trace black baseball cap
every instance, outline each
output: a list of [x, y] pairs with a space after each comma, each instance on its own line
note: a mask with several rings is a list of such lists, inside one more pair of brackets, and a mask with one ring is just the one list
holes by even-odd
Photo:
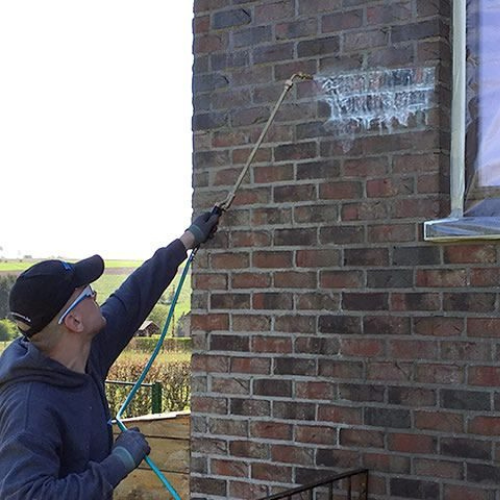
[[104, 261], [98, 254], [74, 263], [70, 263], [59, 260], [48, 260], [37, 263], [19, 275], [10, 293], [9, 301], [10, 315], [17, 324], [24, 337], [30, 337], [38, 332], [48, 325], [70, 298], [76, 288], [93, 282], [99, 278], [104, 271]]

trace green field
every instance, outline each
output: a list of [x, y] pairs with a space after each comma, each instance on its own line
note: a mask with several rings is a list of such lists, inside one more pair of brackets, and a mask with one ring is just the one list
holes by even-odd
[[[11, 271], [15, 273], [25, 270], [34, 264], [40, 261], [42, 259], [0, 259], [0, 272], [9, 272]], [[107, 269], [126, 268], [136, 268], [143, 262], [139, 260], [115, 260], [111, 259], [105, 261], [105, 266]], [[76, 259], [68, 259], [68, 262], [74, 262]]]
[[[137, 260], [105, 260], [105, 273], [93, 284], [98, 294], [97, 300], [101, 304], [111, 295], [142, 262]], [[158, 304], [153, 311], [149, 318], [155, 322], [160, 328], [163, 328], [170, 306], [171, 301], [179, 282], [183, 268], [180, 268], [178, 274], [164, 293]], [[191, 307], [190, 301], [191, 295], [191, 274], [189, 273], [182, 288], [175, 311], [174, 319], [177, 320], [190, 311]], [[34, 259], [12, 259], [6, 260], [4, 259], [0, 261], [0, 272], [7, 273], [17, 274], [21, 272], [39, 261]]]

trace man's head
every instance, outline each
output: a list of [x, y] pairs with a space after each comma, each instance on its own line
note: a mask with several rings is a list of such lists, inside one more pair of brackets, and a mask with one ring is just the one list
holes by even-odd
[[67, 309], [73, 310], [82, 300], [91, 295], [85, 287], [99, 278], [104, 270], [104, 261], [98, 254], [73, 264], [58, 260], [48, 260], [36, 264], [21, 274], [16, 281], [10, 293], [10, 313], [23, 335], [29, 338], [44, 329], [59, 313], [64, 314]]

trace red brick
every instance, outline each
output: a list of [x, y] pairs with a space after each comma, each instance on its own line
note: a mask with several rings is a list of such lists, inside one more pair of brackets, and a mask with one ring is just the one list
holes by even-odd
[[194, 277], [194, 288], [206, 290], [227, 290], [227, 276], [223, 274], [205, 274], [197, 273]]
[[353, 408], [345, 406], [333, 405], [320, 405], [318, 411], [318, 421], [326, 421], [342, 425], [361, 425], [363, 421], [362, 408]]
[[435, 437], [418, 434], [410, 434], [398, 433], [389, 435], [388, 440], [389, 450], [392, 451], [415, 454], [434, 454], [437, 450], [437, 440]]
[[266, 439], [291, 441], [293, 434], [293, 425], [291, 424], [268, 421], [252, 421], [250, 424], [250, 436], [252, 437]]
[[350, 446], [358, 448], [384, 448], [384, 433], [380, 431], [375, 431], [371, 430], [342, 428], [340, 431], [340, 446]]
[[297, 381], [295, 389], [296, 393], [296, 397], [300, 399], [316, 400], [330, 400], [334, 398], [336, 393], [336, 386], [329, 382], [315, 381]]
[[270, 166], [254, 168], [254, 177], [256, 183], [270, 183], [284, 181], [288, 180], [292, 180], [294, 175], [292, 165], [281, 165], [279, 166]]
[[245, 314], [242, 315], [232, 314], [232, 329], [234, 332], [261, 331], [269, 331], [271, 324], [271, 320], [270, 316], [263, 315]]
[[289, 251], [257, 251], [259, 252], [254, 252], [252, 261], [254, 266], [258, 268], [288, 268], [292, 267], [293, 263], [293, 253]]
[[454, 462], [448, 462], [441, 459], [437, 460], [434, 460], [422, 458], [416, 458], [414, 462], [415, 464], [415, 471], [417, 475], [459, 480], [464, 478], [464, 469], [463, 464]]
[[230, 364], [231, 373], [248, 373], [257, 375], [262, 374], [270, 374], [271, 370], [271, 360], [266, 358], [257, 358], [253, 356], [251, 357], [232, 357]]
[[373, 224], [368, 227], [368, 241], [371, 243], [378, 243], [407, 242], [416, 241], [417, 235], [416, 226], [413, 224], [383, 224], [377, 225]]
[[379, 453], [365, 453], [363, 456], [363, 462], [364, 466], [371, 470], [377, 471], [378, 473], [383, 472], [401, 474], [408, 474], [410, 471], [410, 458], [394, 455], [390, 455]]
[[223, 50], [227, 48], [227, 38], [222, 34], [206, 34], [208, 35], [199, 36], [195, 38], [194, 46], [194, 50], [195, 54], [203, 54], [205, 53], [210, 54], [214, 52]]
[[322, 33], [334, 32], [361, 27], [363, 23], [363, 9], [357, 9], [355, 10], [338, 12], [333, 14], [324, 15], [322, 18]]
[[202, 330], [207, 332], [214, 331], [224, 331], [229, 329], [229, 314], [204, 314], [202, 315], [192, 314], [191, 319], [191, 326], [192, 330]]
[[291, 483], [292, 481], [292, 476], [293, 468], [291, 467], [270, 464], [268, 463], [253, 463], [251, 466], [251, 475], [252, 479], [264, 481], [276, 482]]
[[462, 414], [445, 412], [441, 410], [438, 412], [434, 411], [421, 411], [415, 412], [415, 427], [418, 429], [441, 431], [449, 433], [464, 433], [464, 418]]
[[[232, 163], [233, 165], [246, 164], [250, 155], [252, 148], [238, 148], [232, 150], [231, 157]], [[261, 147], [256, 153], [253, 161], [255, 164], [260, 163], [270, 163], [272, 156], [272, 149], [270, 148]], [[239, 173], [241, 174], [241, 168]]]
[[486, 436], [497, 436], [500, 431], [500, 418], [496, 417], [478, 416], [470, 419], [469, 424], [468, 431], [472, 434], [476, 434]]
[[292, 271], [274, 272], [274, 286], [277, 288], [290, 288], [311, 289], [315, 289], [317, 285], [317, 276], [316, 272], [308, 272], [302, 271], [298, 272]]
[[249, 471], [249, 465], [244, 462], [232, 460], [213, 459], [210, 461], [211, 465], [211, 470], [212, 474], [219, 476], [246, 477], [248, 477]]
[[470, 286], [475, 287], [497, 287], [500, 280], [500, 270], [497, 268], [481, 268], [479, 269], [471, 269], [470, 274]]
[[251, 345], [251, 351], [257, 353], [261, 352], [272, 353], [291, 353], [293, 350], [293, 343], [291, 337], [283, 337], [274, 335], [270, 336], [257, 336], [252, 338]]
[[309, 466], [314, 466], [314, 449], [308, 449], [302, 446], [276, 445], [272, 445], [272, 462], [291, 463], [296, 465]]
[[465, 376], [464, 370], [461, 366], [446, 364], [419, 364], [416, 369], [416, 381], [419, 382], [434, 384], [459, 384], [464, 382]]
[[439, 337], [449, 337], [460, 336], [464, 332], [465, 324], [464, 319], [460, 318], [429, 317], [428, 317], [416, 317], [412, 320], [414, 324], [413, 328], [415, 334], [422, 335], [431, 335]]
[[379, 340], [349, 339], [343, 339], [341, 342], [340, 353], [344, 356], [366, 357], [371, 358], [375, 358], [382, 355], [384, 352], [384, 342]]
[[417, 286], [424, 287], [438, 288], [443, 287], [467, 287], [467, 272], [465, 269], [457, 270], [449, 270], [445, 269], [435, 270], [430, 269], [417, 270]]
[[493, 366], [475, 366], [469, 367], [468, 374], [468, 381], [470, 385], [487, 386], [494, 387], [498, 386], [498, 382], [500, 375], [500, 368]]
[[245, 273], [240, 273], [234, 274], [234, 272], [231, 276], [231, 287], [238, 289], [245, 289], [266, 288], [270, 287], [271, 282], [271, 278], [269, 274]]
[[364, 283], [362, 271], [344, 271], [322, 271], [320, 275], [320, 284], [322, 288], [327, 288], [344, 289], [361, 288]]
[[229, 372], [230, 358], [226, 356], [212, 355], [202, 355], [194, 353], [191, 359], [191, 369], [195, 372], [199, 371], [204, 372], [214, 373], [219, 372]]
[[424, 360], [431, 360], [439, 358], [439, 346], [437, 342], [432, 342], [412, 340], [390, 340], [388, 343], [388, 353], [391, 358], [411, 360], [413, 359]]
[[337, 429], [333, 427], [327, 427], [315, 425], [314, 426], [300, 425], [296, 425], [296, 438], [297, 442], [301, 443], [316, 444], [332, 446], [337, 444]]
[[279, 0], [277, 1], [266, 2], [263, 4], [257, 5], [255, 9], [255, 15], [254, 19], [257, 24], [268, 23], [274, 21], [279, 21], [285, 19], [290, 19], [293, 17], [295, 10], [294, 1], [290, 0]]
[[298, 267], [304, 267], [306, 268], [311, 267], [315, 268], [326, 267], [335, 267], [339, 265], [341, 255], [339, 251], [334, 249], [324, 250], [319, 250], [315, 249], [313, 250], [298, 250], [296, 256], [296, 262]]
[[467, 333], [469, 337], [496, 338], [500, 337], [500, 318], [467, 318], [466, 322], [467, 326]]
[[321, 199], [332, 199], [336, 200], [357, 199], [362, 198], [363, 188], [361, 182], [353, 181], [332, 181], [330, 182], [320, 184], [319, 197]]
[[486, 490], [471, 486], [467, 484], [456, 485], [446, 484], [444, 487], [444, 500], [458, 500], [456, 499], [465, 500], [495, 500], [495, 492], [491, 490]]
[[249, 267], [249, 254], [245, 252], [239, 253], [228, 253], [212, 254], [210, 258], [213, 269], [221, 269], [225, 270], [230, 269], [245, 269]]
[[449, 246], [444, 248], [444, 260], [445, 264], [453, 264], [476, 263], [484, 264], [497, 262], [496, 255], [496, 247], [491, 245], [460, 245], [455, 246]]

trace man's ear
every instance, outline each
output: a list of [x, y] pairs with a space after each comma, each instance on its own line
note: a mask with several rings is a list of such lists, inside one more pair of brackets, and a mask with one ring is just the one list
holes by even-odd
[[79, 333], [83, 331], [83, 324], [81, 315], [75, 311], [71, 311], [64, 319], [64, 324], [68, 330], [75, 333]]

